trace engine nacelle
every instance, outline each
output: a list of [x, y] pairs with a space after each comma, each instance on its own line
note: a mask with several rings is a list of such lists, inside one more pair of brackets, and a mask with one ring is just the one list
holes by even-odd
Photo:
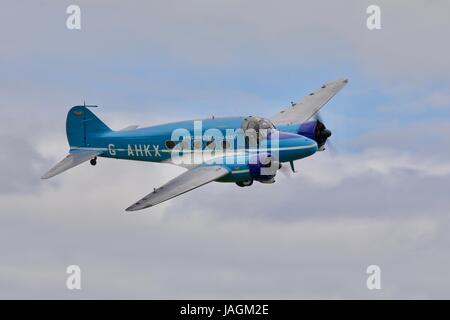
[[298, 134], [306, 137], [312, 139], [317, 142], [319, 148], [323, 146], [326, 142], [326, 141], [331, 135], [332, 134], [330, 130], [328, 130], [322, 122], [317, 120], [313, 120], [315, 121], [309, 121], [301, 124], [297, 132]]
[[281, 168], [280, 162], [273, 159], [272, 160], [272, 156], [268, 153], [261, 153], [250, 156], [249, 163], [248, 165], [251, 177], [254, 180], [265, 183], [271, 183], [275, 182], [274, 177], [276, 176], [277, 170]]

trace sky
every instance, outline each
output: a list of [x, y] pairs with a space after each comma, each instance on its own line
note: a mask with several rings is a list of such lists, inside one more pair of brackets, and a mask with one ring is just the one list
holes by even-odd
[[[450, 232], [450, 199], [447, 192], [450, 185], [450, 42], [442, 40], [450, 29], [450, 3], [445, 0], [255, 1], [218, 0], [152, 1], [2, 1], [0, 16], [0, 141], [4, 150], [0, 155], [0, 299], [35, 299], [219, 299], [343, 299], [450, 298]], [[347, 77], [350, 83], [323, 108], [322, 116], [333, 133], [334, 155], [326, 151], [295, 163], [299, 172], [289, 177], [278, 174], [274, 185], [253, 184], [251, 188], [240, 188], [233, 184], [213, 183], [138, 214], [125, 213], [124, 209], [157, 187], [183, 172], [182, 168], [169, 165], [100, 159], [97, 166], [82, 165], [50, 180], [40, 180], [41, 175], [66, 155], [65, 117], [70, 107], [84, 102], [101, 106], [94, 112], [114, 130], [133, 124], [146, 126], [173, 121], [207, 117], [256, 115], [268, 117], [328, 81]], [[66, 267], [78, 264], [82, 274], [82, 290], [66, 289]], [[381, 30], [366, 29], [366, 8], [373, 3], [381, 7]], [[81, 7], [81, 30], [66, 29], [67, 7], [73, 3]], [[381, 290], [367, 290], [367, 266], [378, 265], [381, 270]]]

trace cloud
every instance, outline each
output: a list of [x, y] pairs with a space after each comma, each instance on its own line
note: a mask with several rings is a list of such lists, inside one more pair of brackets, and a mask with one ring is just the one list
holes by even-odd
[[16, 137], [13, 135], [2, 135], [0, 138], [0, 143], [2, 146], [4, 151], [0, 154], [0, 174], [2, 177], [0, 184], [0, 194], [7, 194], [15, 192], [30, 192], [35, 191], [39, 183], [39, 177], [46, 163], [45, 159], [33, 148], [29, 141]]
[[[232, 184], [213, 183], [139, 214], [124, 213], [123, 209], [148, 191], [180, 173], [183, 169], [166, 165], [128, 162], [100, 159], [99, 166], [82, 165], [56, 178], [56, 184], [42, 182], [34, 193], [25, 193], [20, 190], [0, 196], [7, 219], [2, 220], [0, 246], [5, 255], [0, 274], [1, 297], [50, 298], [341, 298], [443, 297], [447, 294], [446, 264], [435, 264], [449, 259], [445, 245], [448, 240], [446, 227], [449, 223], [445, 208], [449, 206], [446, 195], [436, 196], [436, 191], [448, 181], [448, 165], [435, 160], [425, 164], [412, 155], [375, 150], [335, 159], [322, 155], [298, 163], [301, 172], [290, 179], [279, 178], [276, 184], [269, 186], [256, 184], [251, 188], [242, 189]], [[65, 268], [70, 264], [80, 264], [83, 274], [83, 290], [74, 294], [65, 289]], [[379, 264], [383, 271], [383, 290], [374, 294], [365, 288], [365, 268], [370, 264]], [[426, 275], [427, 281], [420, 275], [423, 269], [434, 271]], [[14, 250], [9, 250], [10, 243], [14, 243]]]
[[[294, 66], [321, 65], [324, 61], [312, 57], [328, 58], [326, 63], [355, 63], [372, 74], [379, 74], [384, 81], [387, 75], [413, 80], [426, 79], [426, 75], [447, 77], [449, 66], [445, 58], [450, 47], [438, 37], [429, 36], [448, 29], [449, 23], [445, 13], [449, 5], [445, 0], [437, 1], [432, 5], [425, 1], [378, 1], [382, 11], [382, 30], [369, 32], [366, 27], [366, 9], [371, 1], [348, 1], [345, 5], [326, 1], [306, 2], [287, 0], [281, 4], [267, 1], [215, 1], [196, 0], [192, 1], [140, 2], [133, 1], [126, 5], [119, 1], [97, 2], [83, 1], [79, 3], [83, 13], [82, 28], [81, 32], [69, 32], [65, 27], [65, 9], [70, 2], [62, 2], [57, 5], [49, 2], [45, 5], [22, 4], [12, 3], [8, 13], [1, 22], [14, 28], [2, 29], [8, 44], [3, 51], [3, 56], [14, 59], [10, 53], [15, 53], [21, 49], [31, 49], [42, 54], [61, 53], [68, 54], [68, 58], [79, 57], [71, 62], [77, 64], [81, 61], [87, 63], [100, 52], [108, 52], [97, 65], [115, 60], [117, 69], [129, 68], [130, 58], [136, 58], [139, 63], [145, 57], [159, 57], [158, 62], [182, 65], [194, 64], [197, 68], [208, 69], [224, 66], [228, 68], [233, 66], [269, 69]], [[25, 40], [25, 36], [31, 33], [30, 26], [40, 24], [42, 31]], [[142, 50], [136, 51], [131, 49], [137, 47]], [[119, 42], [127, 45], [117, 46]], [[18, 57], [28, 53], [24, 51]]]
[[[449, 296], [448, 211], [448, 130], [449, 46], [436, 35], [448, 29], [447, 2], [378, 1], [382, 11], [382, 31], [369, 31], [365, 27], [367, 1], [329, 2], [204, 1], [162, 2], [81, 1], [83, 30], [74, 33], [65, 29], [65, 8], [72, 2], [11, 3], [1, 14], [0, 83], [0, 141], [5, 150], [0, 157], [2, 216], [0, 226], [0, 298], [418, 298], [444, 298]], [[325, 152], [295, 163], [299, 172], [289, 179], [277, 175], [275, 185], [254, 184], [251, 188], [239, 188], [232, 184], [210, 184], [139, 214], [125, 214], [124, 208], [184, 170], [166, 165], [100, 159], [98, 166], [81, 165], [48, 182], [38, 178], [67, 152], [64, 122], [68, 107], [85, 101], [102, 106], [95, 112], [115, 130], [130, 124], [149, 125], [168, 121], [214, 115], [273, 114], [282, 106], [328, 79], [350, 76], [350, 83], [323, 112], [340, 152], [334, 159]], [[78, 264], [82, 267], [82, 292], [69, 292], [65, 287], [67, 265]], [[366, 290], [366, 267], [374, 263], [382, 268], [382, 291], [376, 292]]]

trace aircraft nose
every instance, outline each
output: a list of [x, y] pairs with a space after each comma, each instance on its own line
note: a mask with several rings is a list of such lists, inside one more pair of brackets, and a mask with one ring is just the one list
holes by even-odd
[[307, 156], [311, 155], [318, 151], [318, 144], [313, 139], [307, 138], [305, 136], [303, 146], [304, 144], [305, 149], [304, 149], [307, 154]]

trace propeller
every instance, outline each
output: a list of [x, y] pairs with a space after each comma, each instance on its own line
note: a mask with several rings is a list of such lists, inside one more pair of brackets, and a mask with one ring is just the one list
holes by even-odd
[[[323, 118], [319, 111], [313, 116], [313, 120], [318, 122], [317, 126], [318, 133], [316, 130], [316, 140], [323, 148], [323, 141], [330, 153], [333, 158], [336, 154], [336, 149], [329, 139], [333, 133], [325, 127]], [[285, 162], [281, 166], [279, 170], [285, 177], [290, 178], [292, 175], [292, 173], [296, 173], [293, 160], [289, 164]]]
[[[330, 130], [329, 129], [325, 129], [321, 131], [321, 138], [325, 140], [325, 143], [330, 152], [331, 155], [334, 156], [336, 155], [336, 149], [329, 139], [330, 138], [332, 134]], [[323, 124], [324, 122], [323, 118], [320, 113], [321, 112], [318, 112], [313, 116], [314, 120], [315, 120]]]

